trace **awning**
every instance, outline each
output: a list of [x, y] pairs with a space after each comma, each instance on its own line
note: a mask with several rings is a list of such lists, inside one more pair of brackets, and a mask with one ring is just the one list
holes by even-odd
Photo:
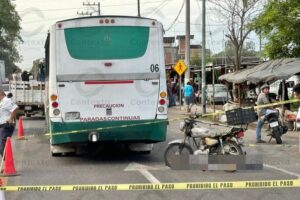
[[279, 59], [266, 62], [249, 69], [242, 70], [238, 72], [230, 73], [223, 75], [219, 77], [219, 80], [226, 80], [227, 82], [231, 82], [239, 84], [248, 81], [255, 83], [271, 81], [280, 79], [284, 79], [285, 80], [298, 73], [300, 73], [300, 59], [298, 58], [289, 58], [285, 59]]

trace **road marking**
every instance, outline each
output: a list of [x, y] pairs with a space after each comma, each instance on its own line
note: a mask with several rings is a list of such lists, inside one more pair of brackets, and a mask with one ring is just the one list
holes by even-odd
[[292, 172], [289, 171], [281, 168], [278, 168], [278, 167], [266, 164], [265, 164], [262, 166], [277, 170], [290, 175], [293, 176], [297, 176], [295, 177], [300, 178], [300, 174], [299, 174]]
[[160, 170], [157, 168], [153, 167], [133, 162], [134, 163], [130, 163], [124, 170], [125, 171], [139, 171], [150, 183], [155, 184], [159, 184], [160, 182], [155, 176], [148, 171], [149, 170]]
[[146, 179], [150, 181], [150, 183], [155, 184], [159, 184], [160, 182], [155, 176], [154, 178], [154, 174], [153, 176], [149, 171], [145, 170], [139, 170], [139, 171]]

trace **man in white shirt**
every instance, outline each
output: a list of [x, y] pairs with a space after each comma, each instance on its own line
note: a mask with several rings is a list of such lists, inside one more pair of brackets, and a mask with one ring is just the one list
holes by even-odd
[[6, 97], [5, 92], [2, 90], [0, 90], [0, 153], [3, 157], [3, 154], [6, 142], [7, 137], [11, 137], [14, 131], [15, 125], [15, 118], [18, 107], [12, 100], [12, 99]]

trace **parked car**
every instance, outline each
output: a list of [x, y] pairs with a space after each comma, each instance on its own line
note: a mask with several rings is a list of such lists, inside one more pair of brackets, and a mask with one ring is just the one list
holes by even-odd
[[215, 84], [214, 86], [215, 90], [215, 94], [213, 96], [213, 85], [209, 84], [207, 86], [207, 91], [206, 89], [207, 95], [207, 100], [211, 103], [212, 103], [214, 99], [215, 104], [216, 103], [220, 103], [224, 104], [228, 101], [229, 95], [228, 90], [226, 86], [222, 84]]

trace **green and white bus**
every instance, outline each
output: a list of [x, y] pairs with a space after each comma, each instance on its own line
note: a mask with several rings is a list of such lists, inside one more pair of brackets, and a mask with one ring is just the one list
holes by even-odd
[[161, 23], [153, 19], [124, 16], [99, 16], [95, 17], [78, 18], [59, 21], [51, 27], [45, 44], [46, 58], [46, 100], [45, 104], [47, 125], [50, 136], [51, 151], [52, 155], [75, 152], [81, 147], [93, 142], [100, 145], [104, 142], [114, 141], [129, 144], [130, 150], [150, 152], [154, 143], [164, 141], [166, 137], [167, 121], [167, 95], [163, 41], [163, 27]]

